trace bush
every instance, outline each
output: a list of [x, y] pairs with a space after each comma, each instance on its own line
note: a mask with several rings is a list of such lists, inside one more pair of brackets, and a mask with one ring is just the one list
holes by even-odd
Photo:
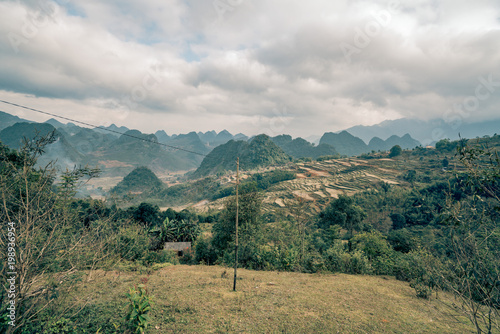
[[410, 284], [410, 286], [415, 289], [417, 298], [429, 299], [431, 295], [432, 291], [430, 287], [424, 284], [420, 283], [414, 283], [414, 282]]
[[211, 244], [210, 240], [202, 236], [196, 240], [193, 246], [195, 250], [195, 259], [196, 263], [203, 263], [209, 265], [214, 265], [217, 259], [217, 255]]
[[142, 260], [143, 263], [147, 265], [160, 264], [169, 263], [174, 264], [178, 264], [179, 262], [178, 255], [177, 257], [177, 252], [169, 250], [161, 250], [159, 251], [151, 251], [147, 252]]
[[136, 287], [130, 289], [130, 292], [126, 294], [129, 301], [129, 307], [128, 312], [125, 318], [126, 322], [126, 326], [128, 330], [132, 331], [132, 333], [145, 333], [146, 330], [149, 324], [149, 313], [151, 309], [151, 300], [147, 289], [142, 283]]
[[394, 266], [394, 272], [396, 279], [409, 282], [417, 282], [431, 287], [437, 284], [437, 277], [432, 276], [431, 270], [437, 270], [442, 266], [441, 262], [427, 251], [423, 249], [419, 249], [405, 254], [395, 253], [396, 254]]
[[402, 148], [398, 145], [394, 145], [390, 150], [389, 157], [395, 157], [401, 155], [402, 151]]
[[406, 253], [410, 252], [418, 247], [418, 239], [408, 230], [403, 228], [403, 229], [391, 231], [388, 236], [388, 241], [392, 246], [394, 250], [399, 252]]
[[372, 232], [365, 232], [355, 235], [350, 241], [350, 245], [353, 250], [360, 250], [366, 255], [369, 260], [372, 260], [381, 256], [387, 257], [391, 254], [392, 250], [386, 240], [384, 236], [378, 231]]
[[122, 259], [133, 261], [142, 260], [146, 255], [149, 251], [149, 239], [146, 234], [144, 228], [137, 226], [131, 226], [120, 230], [118, 235], [117, 242], [115, 249]]
[[325, 264], [325, 268], [330, 271], [335, 272], [340, 272], [350, 274], [373, 274], [373, 269], [369, 260], [361, 250], [356, 250], [353, 252], [346, 252], [343, 246], [339, 241], [335, 245], [327, 250], [324, 255]]
[[327, 264], [326, 266], [325, 260], [319, 253], [315, 252], [307, 252], [304, 259], [303, 260], [303, 270], [304, 272], [313, 273], [319, 272], [327, 269]]
[[345, 260], [345, 273], [352, 274], [372, 274], [373, 270], [371, 264], [362, 251], [357, 250], [351, 253], [346, 253]]
[[371, 263], [374, 274], [379, 275], [394, 275], [395, 260], [393, 256], [382, 256], [375, 258]]
[[197, 264], [196, 260], [195, 259], [195, 252], [192, 247], [187, 249], [182, 252], [182, 256], [179, 258], [179, 262], [182, 264], [186, 264], [190, 265]]

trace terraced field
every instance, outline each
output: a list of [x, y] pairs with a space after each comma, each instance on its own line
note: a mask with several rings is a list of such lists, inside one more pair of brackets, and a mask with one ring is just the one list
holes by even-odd
[[[296, 179], [282, 182], [271, 187], [264, 193], [263, 208], [263, 213], [280, 213], [286, 215], [290, 213], [289, 209], [295, 206], [298, 199], [304, 200], [307, 204], [306, 213], [311, 214], [316, 214], [334, 198], [338, 198], [339, 194], [351, 195], [357, 192], [370, 189], [380, 182], [384, 182], [394, 185], [408, 186], [408, 183], [397, 177], [409, 169], [415, 169], [422, 173], [427, 170], [437, 170], [438, 165], [427, 160], [420, 161], [416, 160], [390, 159], [374, 159], [344, 158], [322, 161], [302, 162], [288, 166], [284, 169], [296, 172]], [[219, 209], [223, 208], [224, 198], [213, 202], [198, 203], [190, 207], [198, 211], [205, 211], [209, 209]], [[225, 182], [235, 182], [235, 175], [231, 175]], [[244, 180], [249, 174], [257, 171], [241, 173]]]
[[372, 161], [356, 159], [338, 159], [318, 162], [297, 163], [295, 167], [297, 179], [279, 183], [268, 190], [265, 195], [263, 209], [264, 213], [280, 210], [287, 214], [288, 208], [293, 206], [299, 198], [307, 202], [308, 213], [313, 214], [319, 212], [331, 199], [336, 198], [341, 194], [351, 195], [357, 192], [369, 189], [379, 182], [387, 182], [393, 184], [400, 184], [396, 177], [401, 173], [392, 168], [394, 161]]
[[[316, 214], [333, 199], [342, 194], [349, 195], [362, 191], [374, 188], [378, 183], [385, 182], [395, 186], [410, 187], [410, 184], [400, 177], [410, 170], [415, 170], [418, 175], [423, 176], [428, 175], [434, 179], [439, 178], [447, 173], [442, 167], [442, 160], [445, 156], [438, 156], [418, 158], [407, 155], [392, 159], [386, 158], [374, 159], [346, 158], [321, 161], [302, 162], [290, 165], [281, 169], [292, 171], [296, 173], [296, 179], [282, 182], [272, 186], [264, 192], [263, 213], [279, 213], [287, 216], [290, 212], [290, 208], [295, 207], [299, 198], [307, 203], [306, 214]], [[223, 208], [224, 198], [216, 201], [191, 204], [190, 207], [198, 211], [205, 211], [209, 209], [219, 209]], [[225, 177], [224, 183], [228, 182], [235, 183], [235, 175], [230, 175]], [[246, 179], [250, 173], [263, 172], [263, 170], [247, 172], [241, 173], [241, 178]], [[455, 168], [455, 163], [452, 157], [448, 156], [450, 163], [449, 169]]]

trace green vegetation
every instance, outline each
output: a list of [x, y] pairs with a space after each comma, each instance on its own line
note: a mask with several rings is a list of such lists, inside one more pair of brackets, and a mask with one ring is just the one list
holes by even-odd
[[[396, 159], [387, 159], [387, 154], [372, 153], [372, 159], [359, 158], [300, 162], [288, 168], [244, 172], [239, 200], [239, 266], [247, 269], [286, 272], [280, 274], [245, 271], [239, 290], [231, 295], [222, 286], [228, 275], [226, 267], [234, 264], [234, 235], [236, 204], [232, 191], [233, 183], [214, 176], [164, 188], [150, 170], [138, 169], [119, 186], [128, 189], [146, 184], [157, 187], [151, 192], [144, 186], [140, 204], [122, 208], [92, 199], [76, 199], [76, 190], [81, 180], [96, 177], [100, 171], [86, 167], [66, 171], [59, 176], [52, 165], [37, 168], [37, 158], [55, 138], [50, 136], [28, 143], [16, 152], [0, 144], [1, 220], [15, 223], [18, 247], [24, 251], [16, 253], [16, 263], [22, 263], [19, 272], [18, 321], [15, 328], [4, 327], [15, 333], [62, 333], [66, 332], [105, 333], [129, 331], [173, 332], [220, 331], [290, 331], [298, 328], [305, 331], [398, 332], [403, 321], [410, 331], [428, 331], [493, 333], [499, 330], [500, 273], [500, 181], [499, 136], [451, 143], [457, 150], [456, 156], [445, 150], [402, 150]], [[196, 213], [191, 209], [161, 211], [157, 203], [146, 200], [149, 195], [155, 199], [206, 200], [220, 206]], [[395, 295], [414, 311], [429, 302], [441, 312], [432, 316], [433, 324], [389, 307]], [[260, 151], [266, 156], [253, 158], [256, 165], [267, 165], [275, 156], [274, 143], [262, 135], [246, 146], [253, 155]], [[224, 267], [182, 267], [191, 275], [182, 289], [171, 277], [176, 270], [168, 266], [178, 263], [219, 265]], [[217, 320], [209, 320], [204, 306], [210, 294], [216, 305], [227, 303], [233, 307]], [[331, 298], [347, 301], [356, 292], [357, 304], [371, 303], [372, 311], [362, 308], [362, 312], [332, 306]], [[179, 258], [162, 247], [167, 241], [190, 241], [193, 246]], [[239, 327], [238, 314], [244, 311], [246, 317], [261, 318], [264, 305], [274, 315], [263, 325], [246, 322]], [[400, 281], [362, 276], [341, 276], [356, 285], [347, 290], [331, 273], [392, 276]], [[137, 277], [144, 274], [139, 285], [128, 297], [130, 307], [114, 302], [104, 291], [124, 302], [125, 288], [137, 283]], [[385, 299], [369, 299], [374, 284], [365, 289], [362, 284], [375, 279]], [[259, 289], [274, 289], [277, 283], [285, 290], [272, 290], [285, 299], [259, 295]], [[398, 326], [373, 319], [368, 312], [393, 320]], [[444, 308], [460, 323], [446, 322]], [[308, 302], [301, 295], [302, 289], [315, 299]], [[0, 294], [3, 309], [9, 301], [6, 294]], [[9, 236], [5, 228], [0, 234], [3, 243]], [[392, 310], [388, 314], [377, 309], [382, 305]], [[351, 315], [348, 320], [335, 318], [339, 314]], [[301, 326], [298, 320], [317, 319]], [[154, 309], [147, 291], [156, 298]], [[7, 282], [3, 263], [1, 280]], [[8, 257], [3, 246], [0, 256]], [[305, 310], [316, 313], [312, 319]], [[443, 159], [449, 162], [443, 170]]]
[[352, 156], [356, 156], [369, 151], [367, 145], [359, 138], [352, 135], [346, 131], [343, 131], [338, 134], [329, 132], [324, 134], [320, 140], [320, 144], [327, 144], [333, 146], [337, 152], [343, 155]]
[[147, 289], [144, 284], [140, 284], [135, 287], [130, 289], [130, 292], [126, 294], [129, 301], [129, 308], [126, 317], [125, 317], [127, 329], [133, 333], [145, 333], [148, 327], [150, 319], [148, 314], [151, 309], [151, 303], [149, 294]]
[[[260, 190], [266, 190], [273, 185], [284, 181], [296, 179], [295, 173], [290, 171], [282, 170], [274, 170], [269, 172], [261, 173], [257, 173], [251, 174], [251, 177], [241, 182], [243, 187], [254, 187]], [[211, 198], [215, 200], [229, 196], [234, 195], [235, 188], [232, 186], [224, 187], [217, 191], [217, 193]]]
[[390, 150], [389, 157], [395, 157], [401, 155], [402, 150], [400, 146], [398, 145], [394, 145]]
[[149, 168], [143, 166], [136, 168], [131, 172], [110, 191], [111, 194], [123, 195], [132, 192], [138, 192], [140, 193], [147, 192], [150, 194], [154, 194], [158, 192], [163, 189], [163, 184], [157, 177]]
[[197, 178], [224, 172], [236, 170], [236, 160], [239, 156], [241, 170], [250, 170], [260, 167], [264, 167], [276, 165], [283, 165], [290, 161], [290, 157], [266, 135], [258, 135], [249, 142], [239, 141], [232, 140], [225, 144], [217, 147], [205, 157], [200, 166], [190, 177]]

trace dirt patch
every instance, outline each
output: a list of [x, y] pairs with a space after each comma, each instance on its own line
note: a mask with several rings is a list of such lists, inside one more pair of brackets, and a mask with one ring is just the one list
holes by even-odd
[[344, 192], [338, 189], [326, 188], [325, 187], [325, 191], [331, 195], [329, 196], [333, 198], [337, 198], [340, 196], [338, 195], [344, 194]]
[[337, 160], [336, 163], [347, 167], [351, 167], [352, 166], [349, 162], [345, 161]]
[[283, 200], [284, 199], [278, 198], [274, 201], [274, 203], [283, 208], [284, 207], [286, 206]]
[[322, 177], [327, 177], [331, 175], [329, 172], [323, 171], [321, 170], [317, 170], [311, 169], [309, 172], [312, 174], [310, 175]]
[[314, 197], [313, 199], [307, 192], [299, 190], [294, 191], [292, 193], [298, 197], [300, 197], [308, 201], [314, 201]]
[[384, 182], [391, 184], [399, 184], [398, 182], [386, 179], [383, 178], [372, 174], [366, 173], [365, 174], [366, 176], [378, 179]]
[[202, 207], [208, 204], [210, 202], [207, 200], [203, 200], [199, 202], [194, 205], [192, 206], [196, 208]]

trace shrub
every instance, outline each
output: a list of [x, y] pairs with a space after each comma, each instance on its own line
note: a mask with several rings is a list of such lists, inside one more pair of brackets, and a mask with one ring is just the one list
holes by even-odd
[[347, 252], [340, 242], [336, 242], [333, 247], [329, 248], [323, 255], [326, 269], [333, 272], [340, 272], [350, 274], [373, 274], [373, 269], [369, 260], [361, 250], [356, 250], [353, 252]]
[[379, 275], [394, 275], [395, 260], [393, 256], [382, 256], [375, 258], [371, 263], [374, 274]]
[[403, 228], [403, 229], [391, 231], [388, 236], [388, 241], [392, 246], [394, 250], [399, 252], [406, 253], [410, 252], [412, 250], [416, 249], [418, 245], [418, 239], [408, 230]]
[[402, 151], [402, 148], [398, 145], [394, 145], [390, 150], [389, 157], [395, 157], [401, 155]]
[[182, 256], [179, 258], [179, 262], [182, 264], [189, 264], [189, 265], [197, 263], [195, 259], [195, 252], [192, 247], [185, 250], [182, 252]]
[[146, 253], [143, 259], [143, 263], [147, 265], [160, 264], [169, 263], [174, 264], [178, 264], [179, 260], [176, 252], [175, 251], [167, 250], [162, 250], [158, 251], [150, 251]]
[[381, 256], [387, 257], [391, 254], [392, 250], [386, 240], [384, 236], [378, 231], [372, 232], [365, 232], [355, 235], [350, 241], [350, 245], [353, 250], [361, 250], [366, 256], [370, 261]]
[[326, 269], [327, 267], [324, 259], [319, 253], [315, 252], [307, 252], [303, 260], [303, 270], [306, 272], [310, 273], [314, 273], [322, 271]]
[[145, 257], [149, 250], [149, 239], [146, 234], [144, 228], [137, 226], [131, 226], [120, 230], [115, 247], [116, 251], [121, 257], [123, 259], [132, 261], [141, 260]]
[[352, 274], [372, 274], [373, 270], [371, 264], [362, 251], [357, 250], [353, 252], [345, 254], [345, 273]]
[[429, 299], [431, 295], [432, 291], [430, 287], [426, 285], [425, 284], [412, 282], [410, 285], [411, 287], [415, 289], [416, 293], [416, 295], [418, 298]]
[[335, 272], [344, 272], [343, 255], [346, 253], [343, 246], [341, 242], [335, 242], [331, 248], [327, 249], [325, 253], [324, 252], [325, 264], [328, 271]]
[[214, 264], [217, 259], [217, 255], [211, 244], [210, 240], [205, 237], [201, 236], [196, 241], [193, 246], [195, 250], [195, 261], [198, 263], [204, 263], [208, 265]]
[[129, 305], [128, 312], [125, 318], [126, 322], [126, 326], [128, 330], [132, 331], [132, 333], [144, 333], [148, 326], [149, 322], [149, 313], [151, 309], [151, 302], [150, 297], [145, 285], [141, 284], [130, 289], [130, 292], [126, 294], [129, 301]]

